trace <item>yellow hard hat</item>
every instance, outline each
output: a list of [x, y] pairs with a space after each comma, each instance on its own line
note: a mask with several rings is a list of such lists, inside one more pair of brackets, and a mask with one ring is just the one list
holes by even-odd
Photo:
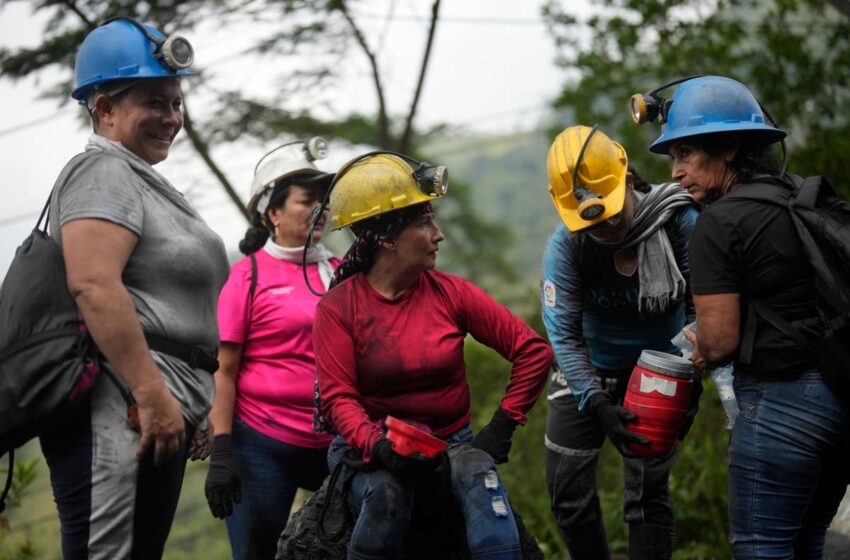
[[614, 216], [622, 211], [626, 189], [626, 176], [628, 169], [628, 158], [622, 146], [601, 132], [586, 126], [574, 126], [565, 129], [555, 139], [548, 153], [547, 161], [548, 189], [560, 217], [571, 232], [577, 232]]
[[395, 210], [422, 203], [431, 201], [442, 196], [445, 192], [447, 184], [447, 172], [444, 167], [438, 167], [420, 163], [420, 170], [415, 170], [401, 157], [387, 153], [379, 153], [359, 157], [341, 168], [330, 195], [331, 222], [330, 226], [333, 231], [363, 220]]

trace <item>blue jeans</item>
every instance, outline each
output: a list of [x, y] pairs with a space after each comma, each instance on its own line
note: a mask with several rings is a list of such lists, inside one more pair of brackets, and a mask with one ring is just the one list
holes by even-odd
[[234, 513], [225, 520], [234, 560], [274, 558], [276, 551], [278, 538], [285, 526], [296, 491], [300, 487], [313, 491], [318, 489], [327, 474], [327, 448], [308, 448], [287, 444], [262, 434], [235, 417], [232, 432], [232, 454], [239, 464], [242, 475], [242, 502], [234, 505]]
[[[488, 454], [467, 444], [473, 437], [472, 429], [468, 426], [445, 439], [450, 443], [448, 454], [451, 467], [451, 485], [452, 495], [461, 508], [465, 521], [468, 546], [473, 559], [500, 560], [521, 560], [519, 535], [506, 493], [496, 471], [494, 462]], [[349, 501], [359, 512], [348, 548], [348, 560], [377, 560], [395, 557], [401, 552], [411, 519], [415, 494], [413, 485], [401, 480], [384, 468], [369, 472], [355, 472], [350, 484]], [[332, 471], [349, 448], [340, 436], [332, 442], [328, 455], [328, 466]], [[347, 473], [343, 472], [339, 482], [340, 487]]]
[[790, 381], [767, 381], [749, 377], [736, 377], [734, 384], [740, 412], [733, 430], [729, 451], [730, 468], [729, 487], [730, 543], [735, 559], [823, 559], [826, 530], [837, 510], [850, 478], [850, 461], [848, 457], [848, 410], [824, 384], [819, 373], [811, 370]]

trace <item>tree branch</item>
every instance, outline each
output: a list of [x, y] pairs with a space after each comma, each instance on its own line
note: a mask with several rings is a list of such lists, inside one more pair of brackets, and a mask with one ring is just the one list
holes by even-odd
[[409, 150], [413, 133], [413, 121], [415, 117], [432, 49], [433, 41], [439, 16], [440, 0], [434, 0], [432, 10], [430, 26], [421, 66], [417, 85], [406, 121], [399, 147], [399, 151], [406, 154]]
[[826, 0], [831, 5], [838, 11], [847, 18], [850, 19], [850, 3], [846, 0]]
[[381, 81], [376, 57], [369, 47], [364, 36], [348, 11], [347, 6], [344, 0], [341, 0], [335, 3], [335, 7], [341, 12], [351, 28], [358, 43], [368, 58], [371, 66], [373, 79], [378, 100], [377, 144], [383, 149], [390, 148], [389, 142], [390, 138], [389, 131], [389, 125], [386, 110], [383, 87]]
[[224, 189], [232, 201], [237, 207], [242, 215], [246, 217], [246, 220], [250, 221], [247, 209], [224, 174], [212, 159], [207, 143], [201, 137], [195, 128], [188, 112], [184, 97], [183, 104], [183, 112], [184, 122], [183, 127], [187, 134], [195, 150], [221, 184]]
[[90, 30], [95, 28], [96, 24], [86, 17], [86, 15], [78, 8], [73, 0], [63, 0], [63, 3], [81, 19], [87, 26]]

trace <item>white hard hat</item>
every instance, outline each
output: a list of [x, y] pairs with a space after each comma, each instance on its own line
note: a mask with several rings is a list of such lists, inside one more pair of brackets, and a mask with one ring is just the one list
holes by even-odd
[[322, 182], [330, 183], [334, 174], [327, 173], [317, 168], [313, 161], [326, 158], [328, 153], [328, 143], [324, 138], [314, 137], [307, 141], [301, 140], [286, 143], [271, 150], [261, 157], [255, 167], [251, 190], [251, 197], [248, 204], [248, 212], [257, 212], [262, 215], [266, 211], [274, 186], [280, 181], [289, 177], [299, 175], [310, 177], [309, 183]]

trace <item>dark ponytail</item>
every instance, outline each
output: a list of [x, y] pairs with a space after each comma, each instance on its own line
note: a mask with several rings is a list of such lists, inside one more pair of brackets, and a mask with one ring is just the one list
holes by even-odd
[[[254, 253], [264, 246], [274, 230], [271, 221], [267, 221], [265, 226], [259, 213], [255, 211], [252, 216], [249, 228], [247, 229], [243, 239], [239, 243], [239, 251], [246, 255], [250, 255]], [[290, 186], [293, 182], [294, 177], [290, 177], [279, 182], [273, 187], [273, 191], [266, 209], [266, 218], [269, 209], [281, 207], [285, 204], [290, 192]]]
[[243, 239], [239, 243], [239, 251], [246, 255], [250, 255], [254, 253], [264, 246], [271, 234], [270, 230], [263, 226], [260, 220], [259, 213], [254, 212], [249, 229], [247, 229]]

